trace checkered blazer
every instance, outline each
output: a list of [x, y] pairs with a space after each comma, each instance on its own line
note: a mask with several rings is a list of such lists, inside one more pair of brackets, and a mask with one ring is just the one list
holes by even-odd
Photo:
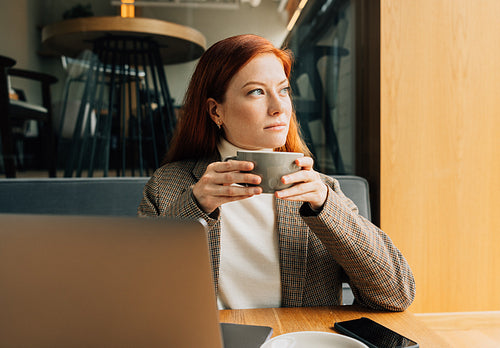
[[[342, 282], [347, 281], [351, 286], [356, 302], [375, 309], [398, 311], [406, 309], [413, 301], [415, 290], [414, 278], [406, 260], [387, 235], [369, 221], [358, 214], [358, 209], [341, 191], [337, 181], [327, 176], [322, 176], [329, 189], [327, 200], [320, 214], [314, 214], [305, 203], [276, 199], [276, 216], [279, 239], [279, 252], [283, 307], [338, 305], [342, 300]], [[158, 169], [153, 175], [145, 187], [144, 196], [138, 209], [139, 216], [164, 216], [174, 218], [203, 218], [207, 222], [209, 229], [209, 242], [215, 287], [217, 292], [220, 258], [220, 248], [221, 218], [218, 210], [208, 215], [200, 209], [192, 193], [192, 187], [204, 173], [211, 160], [188, 160], [168, 164]]]

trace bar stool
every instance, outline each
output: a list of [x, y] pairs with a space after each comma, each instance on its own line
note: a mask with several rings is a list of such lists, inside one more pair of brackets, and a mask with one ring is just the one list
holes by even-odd
[[164, 64], [182, 63], [199, 58], [205, 49], [206, 41], [203, 35], [194, 29], [177, 24], [149, 18], [88, 17], [67, 20], [49, 25], [42, 29], [42, 41], [46, 48], [73, 58], [87, 48], [94, 54], [85, 64], [87, 68], [84, 78], [84, 87], [65, 161], [65, 177], [82, 176], [86, 170], [89, 177], [96, 175], [109, 176], [109, 170], [116, 170], [116, 176], [148, 176], [158, 167], [167, 150], [177, 122], [164, 68]]
[[86, 169], [90, 178], [96, 170], [102, 170], [104, 176], [108, 176], [109, 169], [114, 168], [118, 176], [133, 175], [150, 175], [152, 170], [157, 168], [171, 138], [176, 123], [172, 101], [162, 63], [159, 57], [157, 43], [134, 37], [105, 37], [94, 42], [94, 54], [89, 61], [85, 82], [85, 87], [74, 129], [69, 155], [66, 161], [65, 177], [80, 176]]

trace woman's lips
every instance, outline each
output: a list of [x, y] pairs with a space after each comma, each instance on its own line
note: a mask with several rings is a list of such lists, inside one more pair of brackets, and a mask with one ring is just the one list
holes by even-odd
[[287, 125], [286, 123], [277, 123], [266, 127], [263, 129], [275, 131], [280, 131], [286, 129]]

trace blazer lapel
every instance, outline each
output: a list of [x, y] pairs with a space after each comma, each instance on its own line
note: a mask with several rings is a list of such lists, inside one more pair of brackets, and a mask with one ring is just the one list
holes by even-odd
[[282, 288], [282, 307], [298, 307], [302, 306], [302, 298], [305, 281], [307, 257], [308, 233], [308, 229], [306, 225], [300, 223], [301, 218], [299, 214], [299, 208], [304, 203], [276, 199], [276, 216], [279, 244], [279, 252]]
[[[213, 275], [213, 279], [215, 288], [216, 295], [218, 292], [218, 283], [220, 264], [220, 243], [221, 227], [220, 220], [218, 220], [213, 227], [208, 230], [208, 240], [210, 252]], [[213, 158], [209, 159], [201, 159], [196, 162], [192, 170], [192, 174], [195, 178], [197, 183], [202, 176], [205, 172], [208, 165], [212, 162], [216, 161], [218, 159], [214, 156]]]

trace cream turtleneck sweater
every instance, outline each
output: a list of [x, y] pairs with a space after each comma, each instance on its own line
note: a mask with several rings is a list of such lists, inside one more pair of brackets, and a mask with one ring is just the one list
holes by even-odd
[[[219, 309], [230, 309], [280, 307], [281, 301], [278, 237], [275, 227], [275, 215], [274, 194], [260, 194], [247, 199], [224, 204], [220, 207], [221, 215], [221, 243], [218, 297], [218, 303]], [[228, 157], [235, 156], [238, 148], [222, 138], [218, 148], [222, 160]]]

